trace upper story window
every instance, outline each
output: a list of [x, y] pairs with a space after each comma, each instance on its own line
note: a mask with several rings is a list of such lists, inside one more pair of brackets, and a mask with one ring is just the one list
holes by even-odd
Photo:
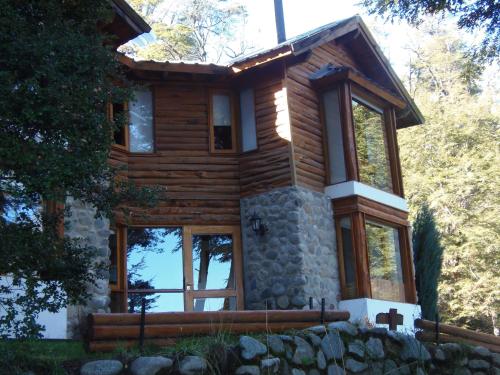
[[256, 121], [255, 118], [254, 90], [250, 88], [240, 91], [240, 108], [241, 130], [241, 152], [247, 152], [252, 151], [257, 149]]
[[153, 122], [153, 96], [151, 90], [147, 89], [143, 90], [136, 90], [134, 93], [134, 100], [129, 103], [129, 137], [130, 139], [129, 152], [139, 152], [150, 153], [154, 151]]
[[210, 93], [210, 114], [209, 118], [210, 138], [210, 152], [236, 152], [235, 122], [234, 117], [233, 102], [231, 93], [227, 91], [221, 91], [217, 90]]
[[355, 96], [351, 102], [355, 136], [360, 182], [391, 193], [393, 192], [388, 149], [386, 135], [386, 128], [383, 110], [375, 107]]
[[109, 108], [109, 116], [112, 121], [126, 124], [116, 130], [113, 135], [115, 145], [134, 153], [149, 153], [154, 152], [153, 110], [153, 95], [150, 89], [135, 90], [133, 100], [127, 103], [112, 103]]
[[[390, 100], [391, 94], [384, 92], [384, 97], [380, 97], [357, 83], [347, 81], [344, 76], [344, 80], [333, 84], [329, 81], [315, 83], [322, 90], [321, 97], [326, 136], [328, 184], [332, 185], [348, 181], [357, 181], [380, 190], [402, 196], [402, 186], [397, 147], [396, 141], [395, 106]], [[398, 103], [397, 98], [393, 101]]]

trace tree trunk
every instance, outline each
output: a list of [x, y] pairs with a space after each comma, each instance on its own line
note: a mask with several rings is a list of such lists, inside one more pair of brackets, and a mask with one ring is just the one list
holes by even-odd
[[[209, 242], [210, 236], [202, 236], [201, 238], [199, 259], [200, 259], [199, 267], [198, 280], [198, 290], [205, 290], [207, 285], [208, 273], [210, 258], [210, 253]], [[194, 307], [194, 311], [204, 311], [205, 299], [197, 299]]]

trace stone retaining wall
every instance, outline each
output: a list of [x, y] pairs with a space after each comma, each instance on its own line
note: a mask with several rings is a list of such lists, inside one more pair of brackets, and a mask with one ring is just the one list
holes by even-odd
[[[309, 297], [313, 297], [315, 305], [319, 305], [321, 298], [326, 298], [326, 308], [336, 308], [339, 296], [339, 284], [335, 234], [331, 201], [323, 194], [299, 187], [285, 187], [255, 196], [241, 199], [241, 211], [245, 290], [245, 309], [299, 309], [307, 305]], [[269, 228], [267, 233], [261, 236], [253, 232], [249, 219], [255, 211]]]
[[[404, 374], [485, 375], [489, 374], [496, 375], [500, 374], [500, 354], [493, 353], [482, 347], [470, 347], [457, 344], [448, 344], [425, 346], [410, 335], [388, 331], [382, 328], [360, 329], [348, 322], [338, 322], [323, 326], [316, 326], [309, 329], [286, 335], [267, 335], [258, 339], [246, 336], [239, 337], [239, 344], [233, 347], [224, 347], [214, 341], [214, 347], [204, 356], [174, 354], [171, 358], [163, 357], [141, 357], [125, 363], [118, 361], [96, 361], [85, 364], [81, 371], [81, 375], [116, 375], [121, 374], [144, 375], [177, 374], [185, 375], [206, 374], [226, 374], [249, 375], [274, 374], [297, 375], [332, 375], [359, 374], [363, 375]], [[111, 370], [107, 372], [103, 371], [104, 367]]]
[[[84, 244], [91, 246], [97, 250], [95, 262], [109, 262], [110, 251], [108, 241], [110, 233], [109, 224], [109, 220], [103, 218], [97, 219], [94, 217], [95, 213], [95, 209], [78, 201], [71, 199], [67, 199], [66, 206], [70, 205], [70, 215], [65, 218], [65, 236], [81, 239]], [[109, 307], [110, 300], [109, 293], [109, 274], [104, 271], [96, 281], [96, 285], [88, 285], [88, 292], [92, 295], [85, 306], [80, 306], [69, 305], [67, 309], [68, 313], [67, 322], [67, 338], [80, 338], [86, 327], [86, 317], [90, 313], [110, 312]]]

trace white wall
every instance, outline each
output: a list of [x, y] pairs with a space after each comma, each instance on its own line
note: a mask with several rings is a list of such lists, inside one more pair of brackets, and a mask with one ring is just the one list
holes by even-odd
[[[37, 323], [45, 327], [45, 331], [42, 332], [43, 338], [52, 339], [67, 339], [67, 308], [64, 308], [56, 313], [51, 313], [47, 311], [42, 311], [36, 320]], [[0, 278], [0, 285], [9, 285], [11, 282], [11, 277], [5, 276]], [[0, 307], [0, 317], [4, 315], [5, 311]], [[19, 314], [19, 318], [22, 318], [21, 314]]]
[[350, 321], [354, 323], [358, 323], [364, 327], [368, 324], [379, 327], [384, 327], [388, 328], [388, 325], [375, 323], [377, 313], [388, 313], [390, 308], [395, 308], [399, 314], [403, 314], [403, 326], [398, 326], [397, 330], [401, 332], [412, 333], [415, 331], [414, 326], [414, 320], [421, 317], [421, 309], [419, 305], [397, 302], [379, 300], [365, 298], [345, 300], [339, 302], [339, 310], [350, 311]]

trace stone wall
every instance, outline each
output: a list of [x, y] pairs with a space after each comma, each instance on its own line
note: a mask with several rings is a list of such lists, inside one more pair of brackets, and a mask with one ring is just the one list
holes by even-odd
[[[84, 244], [91, 246], [97, 250], [96, 262], [109, 262], [110, 249], [109, 251], [108, 239], [110, 234], [109, 223], [109, 219], [95, 219], [95, 209], [78, 201], [69, 198], [65, 205], [70, 206], [70, 215], [65, 218], [65, 235], [71, 238], [78, 238], [82, 240]], [[90, 298], [85, 306], [68, 306], [68, 325], [67, 330], [68, 334], [68, 338], [80, 338], [86, 327], [86, 317], [88, 313], [95, 312], [109, 312], [109, 305], [110, 301], [108, 280], [110, 276], [104, 271], [97, 280], [96, 285], [89, 285]]]
[[[323, 194], [299, 187], [285, 187], [255, 196], [241, 199], [241, 210], [245, 292], [245, 309], [302, 309], [308, 302], [308, 298], [313, 296], [315, 307], [319, 306], [321, 298], [326, 298], [326, 308], [336, 308], [339, 295], [339, 288], [336, 243], [332, 209], [330, 200]], [[257, 213], [270, 230], [262, 236], [254, 233], [250, 221], [253, 212]]]
[[240, 336], [237, 343], [221, 342], [216, 334], [213, 338], [213, 342], [201, 351], [198, 346], [195, 353], [189, 350], [179, 353], [172, 352], [169, 357], [160, 356], [132, 358], [127, 361], [107, 360], [88, 362], [81, 368], [80, 375], [106, 374], [129, 374], [133, 375], [154, 374], [173, 374], [178, 375], [213, 374], [260, 375], [269, 374], [298, 375], [348, 375], [352, 374], [367, 375], [475, 375], [500, 374], [500, 354], [491, 352], [483, 347], [473, 347], [451, 343], [439, 345], [425, 345], [418, 341], [411, 335], [388, 331], [383, 328], [359, 328], [347, 322], [335, 322], [324, 326], [318, 326], [288, 334], [262, 335], [258, 338], [247, 336]]

